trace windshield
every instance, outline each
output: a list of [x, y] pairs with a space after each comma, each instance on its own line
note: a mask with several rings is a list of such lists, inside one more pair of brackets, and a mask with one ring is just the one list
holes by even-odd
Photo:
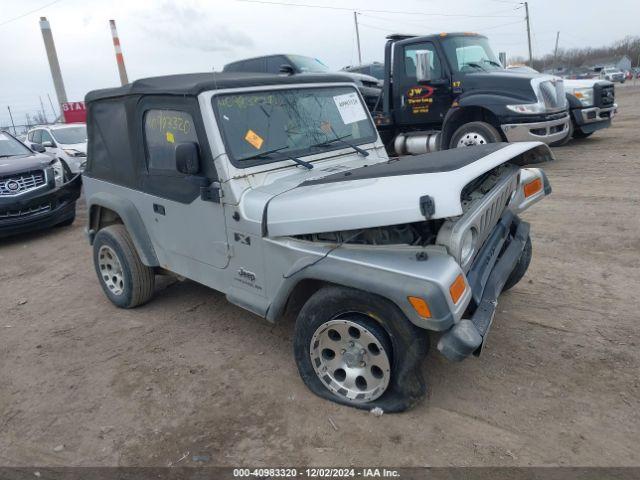
[[62, 128], [56, 129], [52, 129], [51, 132], [55, 138], [56, 142], [63, 144], [72, 144], [87, 143], [87, 131], [85, 125], [78, 125]]
[[329, 68], [325, 65], [318, 59], [304, 56], [296, 55], [289, 55], [290, 60], [295, 64], [302, 73], [325, 73], [329, 71]]
[[480, 36], [470, 35], [472, 36], [465, 36], [445, 37], [442, 43], [447, 57], [452, 68], [456, 72], [468, 73], [472, 71], [491, 70], [502, 70], [503, 68], [490, 46], [487, 38]]
[[[285, 159], [287, 155], [299, 157], [344, 147], [344, 143], [337, 142], [324, 145], [316, 145], [340, 137], [355, 145], [373, 142], [377, 139], [377, 133], [355, 88], [345, 87], [302, 88], [221, 95], [213, 97], [212, 101], [230, 158], [235, 165], [241, 168]], [[262, 153], [263, 157], [255, 157]], [[278, 152], [267, 153], [274, 150]]]
[[0, 131], [0, 157], [7, 157], [21, 155], [28, 155], [32, 154], [31, 150], [10, 135]]

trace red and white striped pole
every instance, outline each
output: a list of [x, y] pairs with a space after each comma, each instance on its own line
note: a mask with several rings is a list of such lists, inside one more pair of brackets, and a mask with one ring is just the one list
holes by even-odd
[[114, 19], [109, 21], [115, 51], [117, 64], [121, 83], [123, 85], [129, 83], [123, 57], [119, 38]]

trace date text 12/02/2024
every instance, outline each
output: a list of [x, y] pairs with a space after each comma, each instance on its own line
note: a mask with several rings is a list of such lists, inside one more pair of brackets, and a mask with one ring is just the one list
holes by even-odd
[[293, 478], [393, 478], [399, 478], [400, 474], [397, 470], [384, 468], [305, 468], [300, 469], [292, 468], [270, 468], [244, 469], [240, 468], [233, 471], [234, 478], [252, 477]]

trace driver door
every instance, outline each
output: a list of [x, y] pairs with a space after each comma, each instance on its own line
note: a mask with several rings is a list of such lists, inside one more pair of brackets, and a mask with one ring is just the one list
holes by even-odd
[[[395, 117], [396, 123], [405, 126], [420, 126], [420, 128], [439, 128], [453, 100], [451, 86], [444, 63], [435, 45], [431, 42], [422, 41], [413, 43], [398, 42], [394, 54], [394, 93]], [[416, 53], [425, 50], [432, 52], [432, 81], [427, 84], [418, 84], [416, 76]]]

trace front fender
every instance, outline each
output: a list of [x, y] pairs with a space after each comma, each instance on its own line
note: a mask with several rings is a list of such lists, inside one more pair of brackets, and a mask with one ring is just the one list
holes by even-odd
[[[298, 241], [294, 239], [270, 240], [267, 254], [274, 265], [289, 261], [290, 268], [275, 281], [273, 295], [266, 316], [268, 320], [274, 321], [283, 314], [288, 300], [298, 283], [305, 280], [313, 280], [357, 289], [384, 297], [398, 306], [412, 323], [427, 330], [442, 331], [449, 328], [460, 319], [472, 295], [469, 288], [455, 305], [449, 294], [450, 287], [462, 271], [453, 258], [441, 246], [423, 249], [355, 246], [344, 246], [337, 248], [325, 247], [325, 253], [311, 242]], [[410, 295], [426, 299], [431, 311], [431, 318], [426, 319], [419, 316], [407, 300]]]

